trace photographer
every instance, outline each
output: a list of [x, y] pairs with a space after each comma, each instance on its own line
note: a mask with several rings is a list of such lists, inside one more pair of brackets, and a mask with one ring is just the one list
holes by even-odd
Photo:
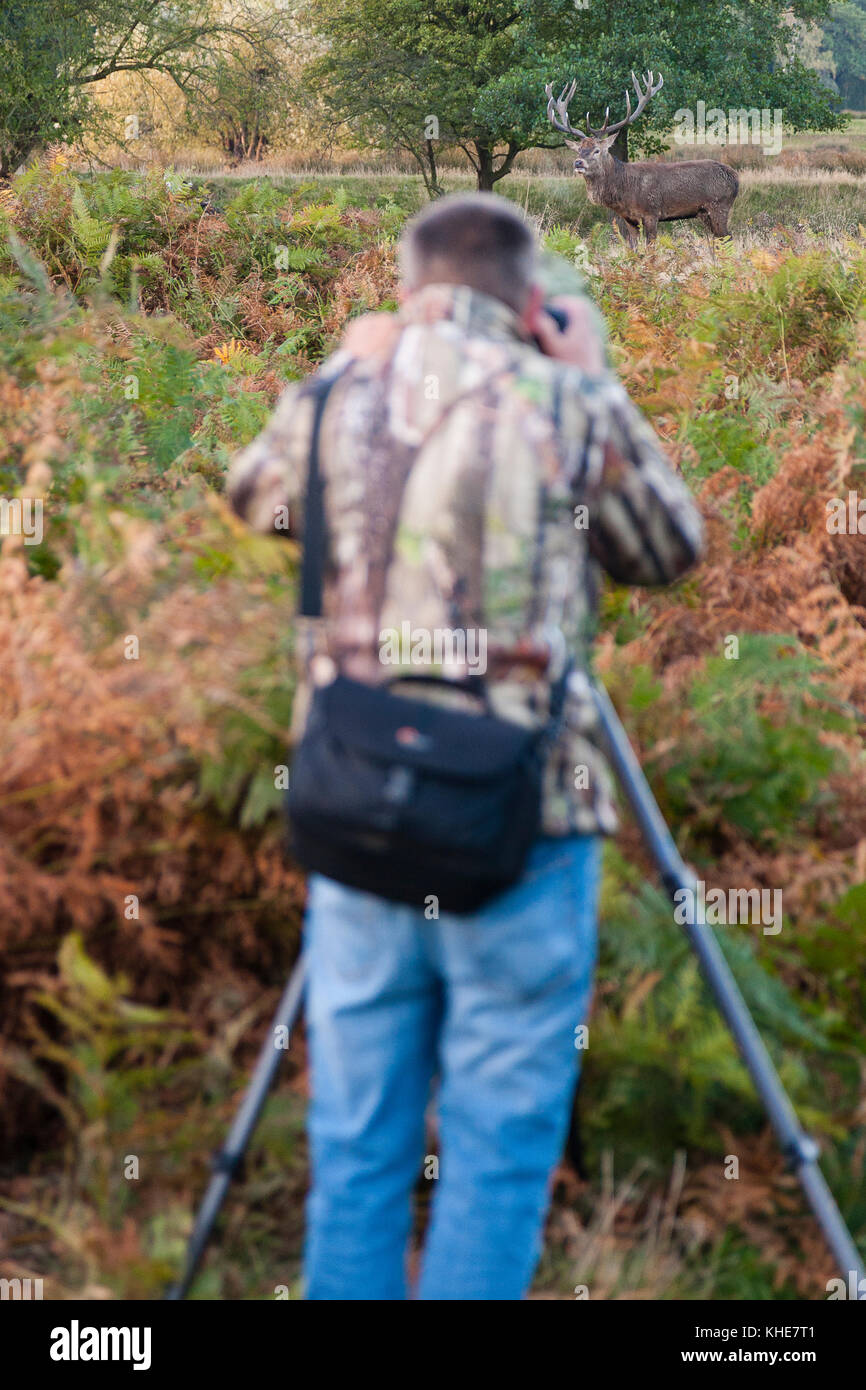
[[[414, 907], [385, 881], [368, 892], [322, 872], [311, 875], [306, 922], [312, 1176], [305, 1271], [307, 1296], [314, 1299], [399, 1299], [407, 1297], [411, 1198], [424, 1155], [425, 1109], [435, 1083], [441, 1163], [415, 1296], [425, 1299], [516, 1299], [526, 1294], [538, 1257], [551, 1173], [562, 1149], [577, 1067], [576, 1032], [588, 1013], [595, 956], [600, 837], [616, 828], [608, 774], [593, 741], [593, 709], [579, 677], [587, 668], [598, 563], [621, 584], [669, 584], [695, 563], [701, 548], [701, 520], [683, 484], [665, 460], [654, 434], [608, 369], [591, 306], [582, 297], [557, 297], [564, 331], [545, 309], [534, 237], [515, 207], [494, 195], [442, 198], [409, 223], [401, 241], [401, 311], [357, 320], [318, 376], [333, 385], [320, 418], [311, 382], [289, 386], [264, 432], [234, 463], [228, 491], [237, 512], [259, 530], [302, 538], [311, 443], [321, 462], [327, 541], [322, 617], [302, 624], [304, 671], [293, 723], [299, 739], [314, 692], [340, 676], [373, 687], [425, 668], [465, 685], [482, 680], [489, 714], [511, 728], [555, 727], [544, 761], [537, 835], [518, 879], [472, 912], [442, 910], [435, 881]], [[575, 665], [562, 709], [553, 719], [569, 656]], [[392, 636], [409, 632], [412, 646], [394, 646]]]

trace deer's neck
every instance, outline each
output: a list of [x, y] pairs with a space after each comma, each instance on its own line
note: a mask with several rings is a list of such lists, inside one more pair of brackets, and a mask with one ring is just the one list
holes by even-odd
[[592, 203], [610, 205], [610, 200], [615, 198], [624, 191], [628, 183], [628, 166], [608, 152], [600, 162], [600, 167], [586, 176], [587, 193]]

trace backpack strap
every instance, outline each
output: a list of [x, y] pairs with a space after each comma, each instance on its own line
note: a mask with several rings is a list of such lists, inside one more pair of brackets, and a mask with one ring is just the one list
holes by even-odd
[[304, 509], [304, 529], [301, 592], [299, 614], [305, 617], [320, 617], [322, 609], [322, 593], [325, 547], [325, 527], [323, 486], [319, 462], [319, 451], [322, 418], [332, 388], [351, 364], [347, 363], [345, 367], [333, 375], [313, 377], [310, 382], [310, 393], [314, 399], [314, 411], [309, 450], [307, 480]]

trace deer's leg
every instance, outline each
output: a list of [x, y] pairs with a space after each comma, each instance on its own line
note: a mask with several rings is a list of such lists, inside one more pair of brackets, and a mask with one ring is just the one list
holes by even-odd
[[638, 244], [638, 224], [630, 222], [616, 214], [614, 220], [617, 229], [627, 242], [628, 246], [632, 249], [636, 248]]
[[657, 234], [658, 222], [658, 217], [649, 215], [642, 218], [642, 223], [645, 237], [648, 244], [655, 240]]
[[709, 227], [715, 237], [729, 237], [728, 225], [729, 207], [722, 205], [711, 205], [708, 211]]

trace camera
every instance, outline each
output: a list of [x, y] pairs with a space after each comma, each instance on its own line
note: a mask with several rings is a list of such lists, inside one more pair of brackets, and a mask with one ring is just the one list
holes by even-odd
[[568, 314], [562, 309], [548, 304], [543, 306], [545, 312], [554, 319], [560, 332], [564, 332], [568, 325]]
[[[568, 324], [568, 315], [563, 309], [544, 303], [543, 309], [556, 323], [559, 331], [564, 332]], [[543, 352], [541, 340], [536, 336], [534, 339], [535, 343], [539, 350]]]

